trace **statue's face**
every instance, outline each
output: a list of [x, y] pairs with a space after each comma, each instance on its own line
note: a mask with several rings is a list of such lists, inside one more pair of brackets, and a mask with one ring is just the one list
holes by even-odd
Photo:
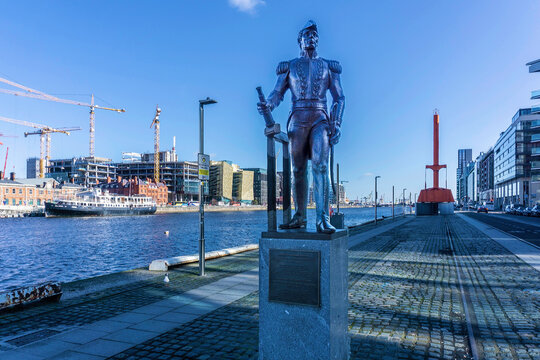
[[318, 34], [316, 30], [311, 28], [306, 30], [302, 33], [300, 40], [300, 45], [303, 50], [311, 50], [315, 49], [318, 45]]

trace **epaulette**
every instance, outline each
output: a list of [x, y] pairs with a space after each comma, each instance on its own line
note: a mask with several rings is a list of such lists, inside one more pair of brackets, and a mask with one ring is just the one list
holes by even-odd
[[283, 61], [278, 64], [276, 71], [277, 75], [280, 75], [288, 72], [289, 70], [289, 61]]
[[342, 68], [339, 62], [334, 60], [327, 60], [329, 68], [332, 72], [339, 74], [341, 74], [342, 70]]

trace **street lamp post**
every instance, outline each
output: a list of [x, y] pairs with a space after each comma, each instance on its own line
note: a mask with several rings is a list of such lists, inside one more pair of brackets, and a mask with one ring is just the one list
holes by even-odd
[[379, 176], [375, 176], [375, 225], [377, 222], [377, 195], [378, 197], [377, 190], [377, 179], [381, 177]]
[[[205, 249], [204, 226], [204, 181], [201, 180], [199, 187], [199, 214], [200, 226], [199, 249], [199, 276], [205, 276]], [[199, 127], [200, 125], [199, 134], [199, 153], [204, 155], [204, 105], [208, 105], [217, 103], [218, 102], [207, 97], [206, 99], [199, 101]]]
[[405, 200], [405, 190], [407, 190], [405, 187], [403, 190], [403, 215], [405, 215], [405, 209], [406, 205]]
[[395, 199], [394, 194], [394, 186], [392, 186], [392, 218], [394, 221], [394, 203]]

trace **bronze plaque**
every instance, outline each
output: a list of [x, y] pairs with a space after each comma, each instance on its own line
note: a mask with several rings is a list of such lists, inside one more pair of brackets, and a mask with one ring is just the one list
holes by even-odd
[[293, 304], [316, 306], [320, 306], [320, 251], [291, 250], [269, 249], [269, 301]]

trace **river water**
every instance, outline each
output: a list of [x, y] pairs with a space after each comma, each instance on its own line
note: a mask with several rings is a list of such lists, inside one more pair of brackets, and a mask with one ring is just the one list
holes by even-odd
[[[92, 217], [76, 218], [72, 217], [40, 218], [10, 218], [0, 219], [0, 292], [23, 286], [31, 285], [47, 281], [55, 281], [66, 282], [148, 266], [152, 260], [182, 255], [198, 254], [198, 212], [183, 213], [140, 216], [110, 217]], [[261, 232], [266, 229], [266, 211], [235, 211], [231, 212], [205, 212], [205, 228], [206, 250], [211, 251], [253, 243], [257, 243]], [[342, 210], [347, 225], [355, 225], [374, 219], [374, 208], [348, 208]], [[378, 208], [378, 216], [391, 216], [391, 208]], [[308, 220], [313, 230], [315, 214], [313, 210], [308, 210]], [[403, 209], [395, 207], [395, 215], [401, 214]], [[169, 231], [169, 236], [164, 235], [164, 231]], [[282, 215], [278, 212], [278, 223]]]

